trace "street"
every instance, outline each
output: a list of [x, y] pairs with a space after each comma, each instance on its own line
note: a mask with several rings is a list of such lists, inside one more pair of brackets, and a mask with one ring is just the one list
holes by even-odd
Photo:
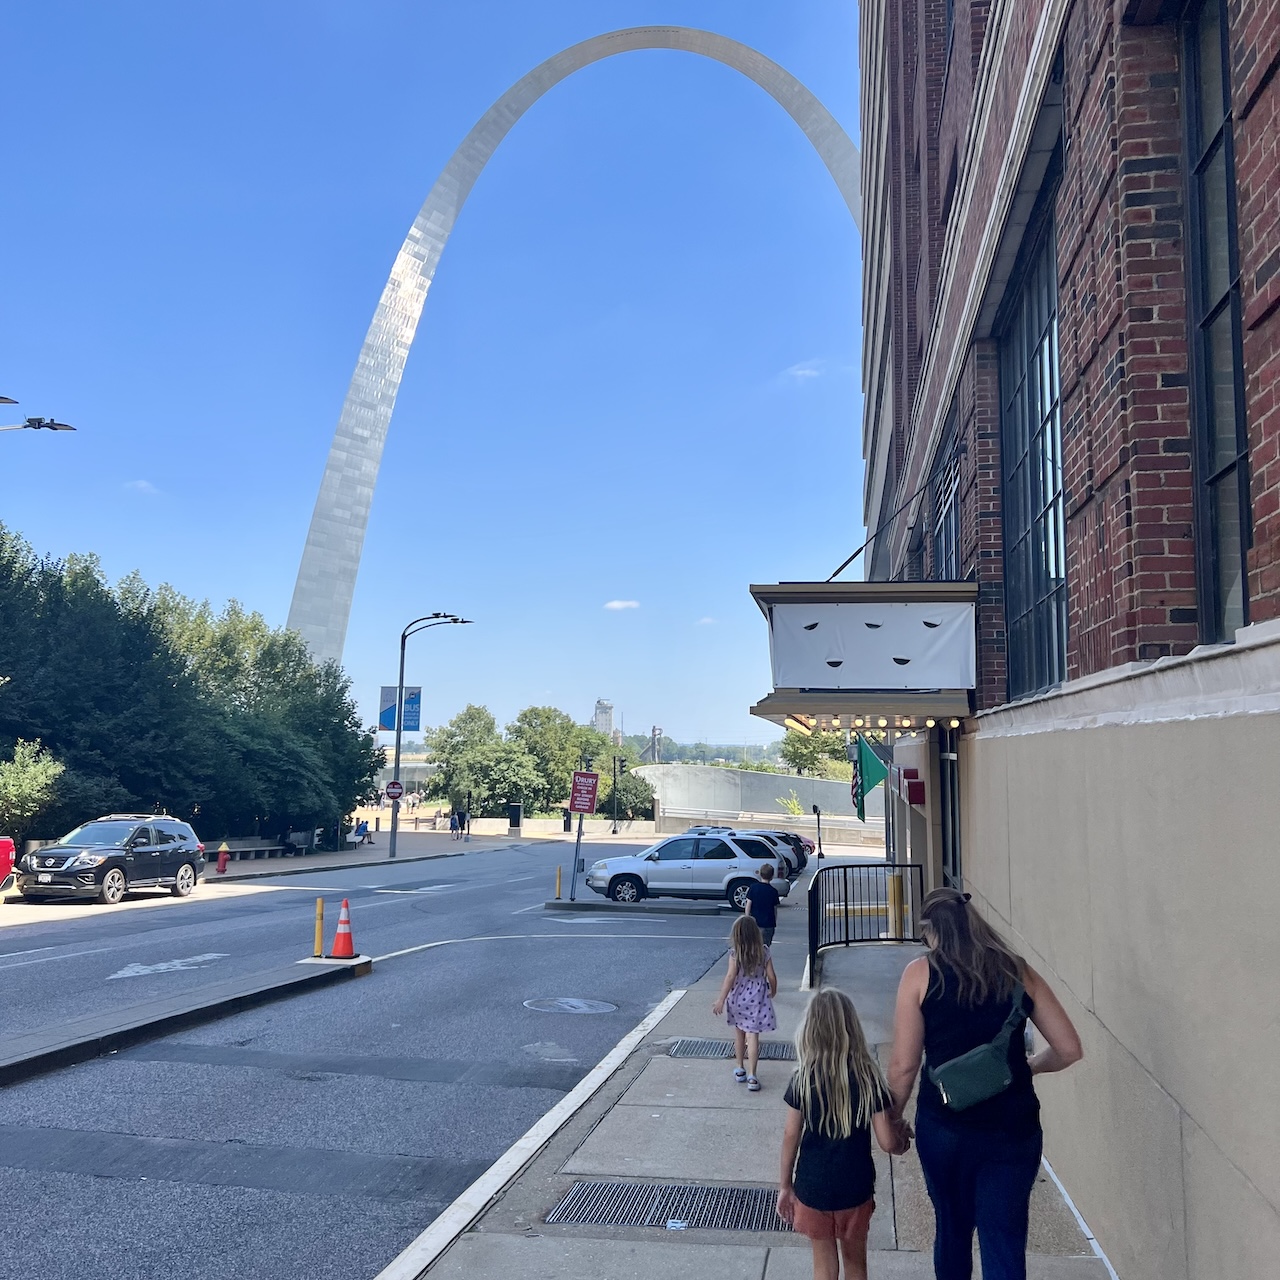
[[[325, 896], [327, 946], [342, 897], [349, 898], [357, 950], [379, 959], [373, 975], [211, 1022], [0, 1091], [0, 1193], [8, 1210], [0, 1244], [0, 1274], [39, 1279], [137, 1280], [163, 1274], [187, 1277], [371, 1277], [568, 1090], [671, 990], [697, 981], [724, 953], [728, 917], [543, 912], [559, 864], [572, 858], [568, 843], [536, 843], [444, 859], [228, 884], [203, 884], [189, 900], [135, 898], [117, 908], [0, 906], [0, 953], [5, 1035], [288, 963], [310, 953], [315, 897]], [[524, 1002], [561, 997], [602, 1002], [617, 1009], [595, 1013], [538, 1011]], [[586, 860], [635, 849], [612, 843], [583, 847]]]

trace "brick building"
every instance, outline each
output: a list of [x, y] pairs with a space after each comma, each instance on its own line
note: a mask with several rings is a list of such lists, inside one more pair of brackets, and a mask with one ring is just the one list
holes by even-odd
[[935, 878], [961, 882], [1062, 993], [1086, 1040], [1087, 1062], [1043, 1087], [1048, 1157], [1125, 1280], [1226, 1280], [1275, 1274], [1280, 1250], [1280, 1028], [1274, 1004], [1280, 985], [1280, 217], [1280, 0], [862, 0], [866, 517], [868, 579], [976, 582], [977, 663], [970, 715], [954, 733], [939, 727], [900, 746], [952, 812], [894, 824]]

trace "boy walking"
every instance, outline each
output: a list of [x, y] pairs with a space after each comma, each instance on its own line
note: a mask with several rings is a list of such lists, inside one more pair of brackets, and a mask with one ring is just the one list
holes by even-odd
[[771, 946], [776, 926], [776, 914], [780, 896], [771, 883], [774, 877], [774, 866], [766, 861], [759, 870], [759, 881], [750, 885], [747, 891], [747, 900], [746, 914], [752, 917], [760, 928], [766, 946]]

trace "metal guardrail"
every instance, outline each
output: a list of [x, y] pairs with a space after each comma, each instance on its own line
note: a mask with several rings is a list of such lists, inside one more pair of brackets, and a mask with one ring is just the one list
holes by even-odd
[[924, 895], [923, 867], [917, 864], [869, 863], [821, 867], [815, 874], [808, 888], [809, 972], [814, 975], [819, 952], [826, 947], [866, 942], [919, 942], [920, 910]]

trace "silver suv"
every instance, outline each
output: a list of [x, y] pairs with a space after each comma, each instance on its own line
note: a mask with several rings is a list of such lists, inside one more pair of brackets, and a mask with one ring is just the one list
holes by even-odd
[[595, 862], [586, 874], [586, 883], [592, 890], [617, 902], [635, 902], [643, 898], [662, 896], [727, 900], [740, 910], [745, 909], [747, 888], [758, 879], [759, 868], [766, 862], [773, 864], [777, 891], [784, 897], [788, 892], [787, 863], [769, 846], [760, 840], [716, 835], [682, 835], [663, 840], [638, 855], [610, 858]]

